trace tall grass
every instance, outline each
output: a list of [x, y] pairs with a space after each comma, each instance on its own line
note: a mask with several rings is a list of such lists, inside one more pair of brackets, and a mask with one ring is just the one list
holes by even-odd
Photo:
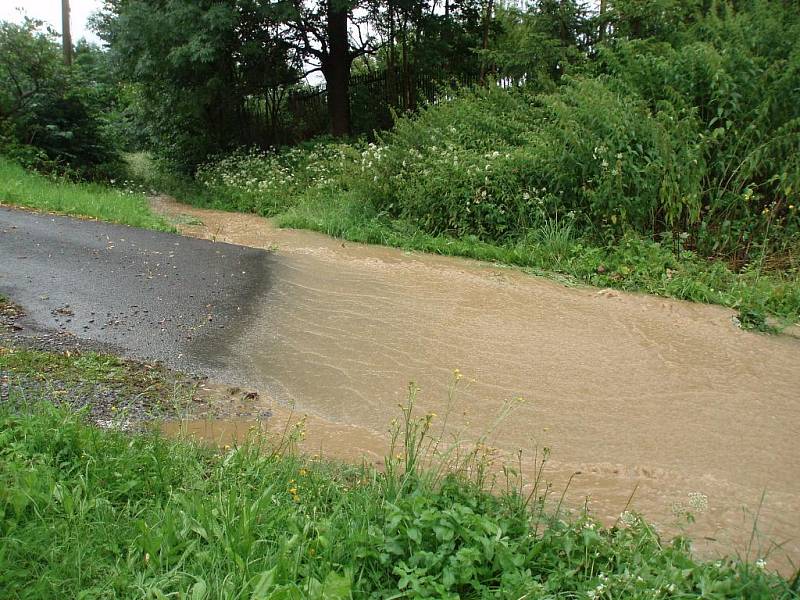
[[89, 217], [110, 222], [165, 231], [174, 230], [167, 222], [150, 211], [146, 197], [141, 192], [125, 191], [94, 183], [76, 183], [65, 180], [53, 179], [26, 170], [0, 155], [0, 205], [13, 205], [32, 209], [69, 215]]
[[[418, 598], [732, 598], [798, 598], [796, 585], [756, 565], [729, 559], [703, 563], [693, 558], [687, 540], [663, 541], [639, 516], [628, 514], [613, 528], [603, 528], [587, 515], [569, 519], [546, 512], [543, 491], [530, 499], [511, 484], [501, 494], [487, 494], [480, 483], [480, 452], [456, 454], [430, 439], [434, 415], [416, 415], [410, 403], [395, 426], [395, 447], [384, 472], [305, 458], [289, 452], [291, 437], [273, 440], [256, 431], [242, 446], [220, 452], [184, 441], [167, 440], [155, 434], [130, 435], [86, 426], [80, 417], [14, 391], [0, 408], [0, 589], [6, 598], [267, 598], [271, 599]], [[438, 454], [448, 466], [429, 472], [426, 459]]]

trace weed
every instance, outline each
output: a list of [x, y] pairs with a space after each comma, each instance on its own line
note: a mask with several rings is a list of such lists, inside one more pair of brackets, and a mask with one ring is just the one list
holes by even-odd
[[746, 330], [753, 330], [765, 333], [776, 333], [781, 330], [769, 322], [768, 317], [762, 309], [751, 306], [747, 306], [739, 309], [738, 313], [736, 318], [740, 327]]

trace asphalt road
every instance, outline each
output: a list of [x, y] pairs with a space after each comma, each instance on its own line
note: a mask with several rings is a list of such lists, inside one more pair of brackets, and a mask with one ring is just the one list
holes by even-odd
[[110, 348], [125, 355], [147, 360], [160, 360], [174, 368], [238, 379], [237, 364], [228, 351], [229, 345], [246, 327], [254, 306], [269, 287], [271, 258], [267, 251], [117, 225], [9, 209], [0, 207], [0, 291], [25, 309], [24, 332], [61, 331]]

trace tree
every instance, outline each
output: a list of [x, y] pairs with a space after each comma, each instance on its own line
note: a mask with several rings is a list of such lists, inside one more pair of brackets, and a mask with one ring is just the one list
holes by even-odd
[[81, 177], [92, 178], [108, 176], [118, 160], [116, 147], [105, 129], [105, 113], [108, 105], [106, 93], [101, 91], [91, 72], [77, 64], [71, 69], [65, 66], [55, 31], [43, 29], [43, 22], [27, 19], [20, 25], [0, 22], [0, 149], [31, 167], [69, 173]]
[[283, 37], [284, 6], [258, 0], [107, 0], [102, 17], [95, 23], [100, 35], [108, 42], [124, 79], [140, 87], [140, 110], [154, 149], [173, 160], [177, 166], [189, 170], [212, 154], [233, 146], [257, 141], [275, 143], [280, 140], [253, 139], [254, 124], [248, 107], [255, 105], [261, 109], [299, 79], [300, 75], [290, 56], [290, 46]]
[[570, 66], [583, 62], [593, 41], [595, 25], [589, 18], [588, 11], [583, 4], [575, 0], [542, 0], [525, 10], [510, 8], [498, 9], [498, 17], [502, 32], [498, 37], [495, 47], [486, 53], [489, 60], [495, 63], [505, 74], [538, 88], [549, 87], [561, 79]]
[[72, 63], [73, 53], [71, 32], [70, 23], [70, 7], [69, 0], [62, 0], [62, 38], [63, 52], [65, 65], [70, 66]]
[[320, 70], [325, 78], [331, 134], [338, 137], [349, 135], [351, 130], [351, 121], [349, 97], [349, 85], [350, 71], [354, 60], [374, 50], [374, 38], [370, 36], [357, 42], [351, 39], [349, 28], [351, 24], [358, 30], [360, 20], [353, 16], [357, 8], [365, 9], [364, 4], [358, 0], [324, 0], [310, 4], [301, 0], [292, 0], [292, 7], [287, 20], [290, 43], [304, 62], [311, 62], [312, 68], [306, 74]]

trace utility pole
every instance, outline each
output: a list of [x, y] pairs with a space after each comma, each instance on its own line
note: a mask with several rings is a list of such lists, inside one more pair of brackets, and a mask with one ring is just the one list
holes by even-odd
[[69, 0], [61, 0], [62, 8], [62, 37], [64, 62], [67, 67], [71, 66], [73, 54], [71, 33], [70, 28], [70, 11]]

